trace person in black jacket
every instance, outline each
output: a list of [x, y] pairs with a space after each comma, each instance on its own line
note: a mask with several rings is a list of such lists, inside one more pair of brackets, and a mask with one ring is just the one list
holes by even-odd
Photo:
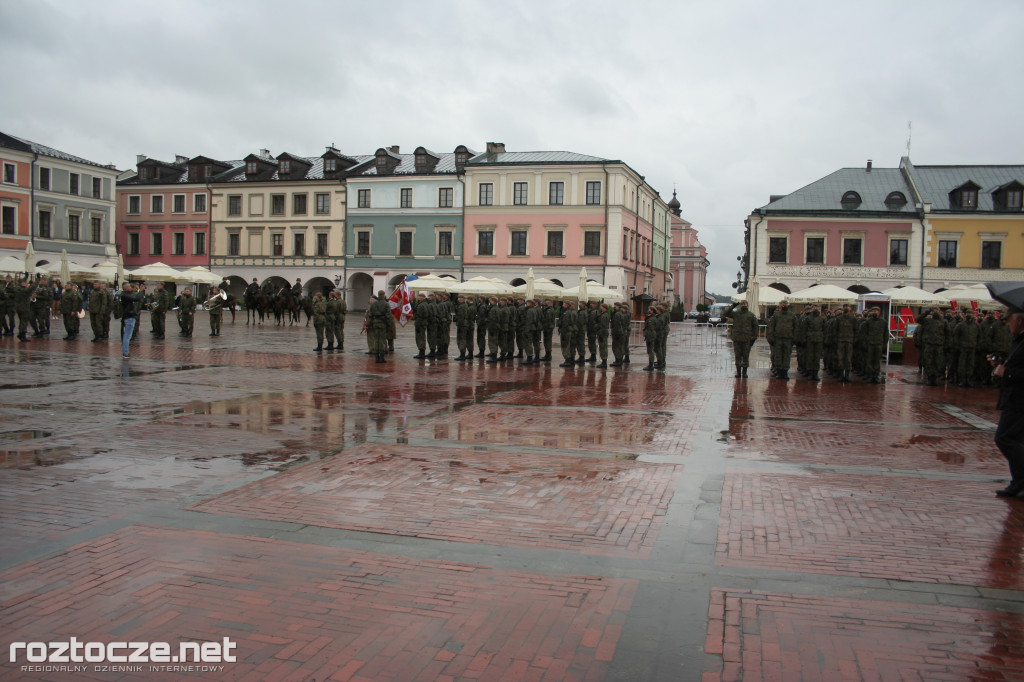
[[136, 292], [134, 286], [129, 283], [124, 283], [120, 297], [123, 324], [122, 339], [122, 358], [129, 358], [129, 345], [137, 323], [142, 299], [142, 295]]
[[1000, 390], [997, 406], [1001, 413], [995, 436], [995, 443], [1008, 462], [1011, 476], [1011, 481], [1005, 489], [997, 491], [998, 496], [1024, 499], [1024, 311], [1012, 307], [1007, 323], [1014, 338], [1010, 353], [1004, 358], [990, 355], [990, 360], [995, 366], [993, 374], [1000, 378]]

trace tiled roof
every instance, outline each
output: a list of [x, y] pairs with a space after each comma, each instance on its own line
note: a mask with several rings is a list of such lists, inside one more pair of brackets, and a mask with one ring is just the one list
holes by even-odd
[[[313, 157], [305, 157], [289, 154], [291, 158], [310, 164], [309, 170], [303, 175], [293, 172], [282, 178], [276, 170], [271, 175], [260, 177], [259, 182], [274, 181], [319, 180], [325, 179], [324, 170], [324, 160], [321, 156]], [[244, 160], [236, 162], [238, 166], [216, 176], [213, 182], [246, 182], [245, 165]], [[375, 158], [371, 155], [348, 157], [353, 158], [359, 163], [371, 161]]]
[[[816, 213], [838, 211], [849, 214], [886, 212], [914, 214], [915, 210], [913, 195], [899, 168], [873, 168], [869, 172], [864, 168], [844, 168], [835, 172], [762, 207], [760, 211], [773, 213], [794, 212], [812, 212]], [[842, 195], [851, 190], [857, 192], [862, 200], [856, 209], [844, 209], [841, 204]], [[895, 191], [902, 192], [907, 201], [904, 206], [889, 208], [885, 203], [886, 196]]]
[[[37, 143], [4, 133], [0, 133], [0, 146], [6, 146], [24, 151], [30, 151], [37, 154], [61, 160], [84, 164], [112, 170], [117, 170], [108, 165], [95, 162]], [[11, 144], [9, 140], [13, 140], [16, 144]]]
[[[435, 154], [429, 152], [439, 159], [430, 171], [426, 173], [422, 171], [417, 172], [415, 161], [415, 154], [396, 154], [388, 152], [391, 157], [399, 160], [399, 163], [392, 172], [384, 177], [400, 175], [447, 174], [454, 174], [456, 170], [455, 153], [445, 153]], [[371, 163], [368, 167], [350, 176], [351, 177], [378, 175], [375, 164]], [[361, 162], [366, 158], [371, 162], [375, 160], [374, 156], [368, 157], [355, 157]]]
[[563, 151], [537, 151], [533, 152], [512, 152], [484, 153], [478, 154], [470, 158], [469, 165], [508, 164], [577, 164], [612, 163], [617, 161], [598, 157]]
[[[177, 178], [162, 178], [158, 181], [153, 180], [141, 181], [137, 172], [123, 180], [117, 182], [118, 186], [129, 185], [151, 185], [174, 184], [193, 184], [205, 182], [204, 180], [190, 181], [188, 177], [187, 169], [165, 162], [157, 161], [163, 165], [170, 168], [179, 168], [181, 171]], [[214, 175], [211, 181], [215, 181], [218, 177], [240, 169], [244, 170], [244, 161], [238, 160], [231, 161], [215, 161], [217, 163], [229, 166], [231, 169]]]
[[995, 211], [992, 193], [1015, 180], [1024, 184], [1024, 166], [926, 166], [914, 165], [913, 170], [914, 181], [925, 203], [931, 203], [933, 211], [953, 210], [958, 211], [964, 210], [957, 207], [951, 207], [949, 193], [971, 181], [979, 186], [977, 211]]

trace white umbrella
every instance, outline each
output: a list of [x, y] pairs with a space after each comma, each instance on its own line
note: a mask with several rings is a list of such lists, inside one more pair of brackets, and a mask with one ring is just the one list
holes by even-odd
[[581, 292], [579, 287], [564, 289], [561, 296], [564, 298], [577, 299], [583, 301], [620, 301], [625, 299], [620, 292], [608, 288], [596, 282], [587, 282], [585, 291]]
[[146, 265], [129, 272], [129, 277], [134, 280], [171, 282], [188, 282], [192, 281], [189, 277], [165, 264], [161, 262]]
[[533, 296], [527, 295], [527, 285], [525, 284], [513, 288], [513, 292], [517, 294], [523, 294], [525, 298], [563, 298], [565, 290], [550, 280], [545, 278], [535, 278], [533, 281]]
[[759, 313], [759, 307], [760, 302], [759, 289], [759, 284], [757, 278], [755, 277], [748, 282], [747, 292], [747, 301], [749, 309], [757, 316]]
[[751, 308], [754, 306], [749, 301], [756, 300], [759, 305], [776, 305], [787, 298], [787, 294], [773, 287], [767, 286], [760, 286], [756, 288], [756, 294], [752, 288], [748, 288], [747, 292], [731, 296], [731, 300], [735, 302], [747, 301]]
[[939, 294], [934, 294], [913, 286], [906, 286], [887, 289], [881, 292], [884, 295], [889, 296], [891, 303], [904, 306], [919, 306], [948, 305], [948, 300]]
[[34, 256], [35, 255], [34, 248], [31, 241], [26, 243], [24, 255], [24, 266], [21, 272], [26, 272], [32, 274], [36, 271], [35, 267]]
[[577, 296], [579, 300], [589, 301], [587, 288], [588, 290], [587, 274], [584, 266], [580, 269], [579, 280], [580, 283], [577, 289]]
[[984, 309], [996, 309], [1001, 307], [1001, 303], [993, 299], [987, 287], [983, 284], [976, 284], [971, 286], [959, 285], [938, 293], [937, 295], [941, 296], [950, 302], [956, 301], [958, 305], [969, 305], [973, 302], [977, 302], [979, 308]]
[[61, 282], [65, 284], [69, 282], [71, 277], [66, 248], [62, 249], [59, 270], [59, 277]]
[[443, 278], [433, 274], [429, 274], [407, 282], [407, 285], [410, 291], [448, 292], [455, 282], [453, 279]]
[[787, 299], [791, 303], [845, 303], [856, 302], [858, 299], [858, 294], [834, 285], [828, 284], [814, 286], [788, 295]]
[[[25, 272], [25, 263], [24, 259], [19, 259], [12, 256], [6, 256], [0, 260], [0, 272], [15, 274]], [[32, 274], [39, 272], [40, 268], [34, 268], [28, 271]]]
[[207, 269], [201, 266], [195, 266], [182, 271], [182, 274], [188, 277], [188, 281], [193, 283], [213, 285], [218, 285], [221, 281], [221, 277], [217, 276]]
[[535, 276], [532, 266], [528, 270], [525, 287], [524, 295], [527, 300], [533, 299], [535, 295]]
[[123, 254], [118, 253], [116, 264], [116, 276], [115, 283], [123, 283], [125, 280], [125, 275], [123, 259]]
[[510, 287], [505, 283], [481, 276], [476, 276], [467, 281], [452, 285], [448, 290], [454, 293], [472, 295], [501, 296], [514, 293]]
[[113, 261], [106, 261], [93, 266], [90, 270], [92, 274], [92, 278], [98, 281], [103, 281], [111, 283], [114, 282], [118, 272], [118, 264]]

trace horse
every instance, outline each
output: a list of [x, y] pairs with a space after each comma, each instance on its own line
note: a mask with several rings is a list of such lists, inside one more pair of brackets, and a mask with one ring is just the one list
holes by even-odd
[[286, 287], [282, 287], [277, 296], [274, 307], [275, 320], [275, 324], [279, 325], [283, 323], [284, 316], [286, 316], [290, 325], [294, 324], [299, 321], [299, 316], [301, 308], [301, 304], [299, 300], [294, 297], [290, 288]]
[[247, 314], [247, 325], [251, 319], [253, 324], [256, 324], [257, 316], [260, 324], [263, 323], [266, 313], [270, 308], [270, 302], [266, 294], [262, 290], [255, 293], [247, 292], [245, 296], [245, 306]]

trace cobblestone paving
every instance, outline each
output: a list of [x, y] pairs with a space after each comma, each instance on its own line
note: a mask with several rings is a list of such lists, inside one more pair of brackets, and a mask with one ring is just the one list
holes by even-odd
[[242, 315], [218, 337], [150, 339], [145, 327], [125, 362], [116, 343], [62, 342], [57, 327], [49, 340], [0, 342], [0, 647], [15, 641], [217, 641], [230, 636], [240, 660], [215, 673], [32, 672], [4, 662], [0, 679], [470, 680], [939, 680], [1024, 679], [1022, 554], [1024, 503], [993, 496], [1005, 483], [1005, 464], [992, 444], [995, 391], [922, 385], [915, 368], [889, 365], [882, 384], [768, 380], [767, 346], [755, 345], [750, 379], [734, 380], [730, 344], [722, 330], [673, 325], [667, 372], [642, 373], [643, 347], [626, 370], [413, 359], [412, 329], [402, 329], [386, 365], [365, 354], [365, 339], [350, 322], [344, 352], [312, 354], [312, 328], [245, 325]]
[[497, 450], [481, 452], [466, 449], [370, 444], [343, 452], [317, 466], [300, 467], [193, 506], [200, 511], [305, 523], [314, 525], [455, 541], [570, 550], [607, 556], [647, 556], [651, 550], [680, 467], [615, 460], [564, 457]]

